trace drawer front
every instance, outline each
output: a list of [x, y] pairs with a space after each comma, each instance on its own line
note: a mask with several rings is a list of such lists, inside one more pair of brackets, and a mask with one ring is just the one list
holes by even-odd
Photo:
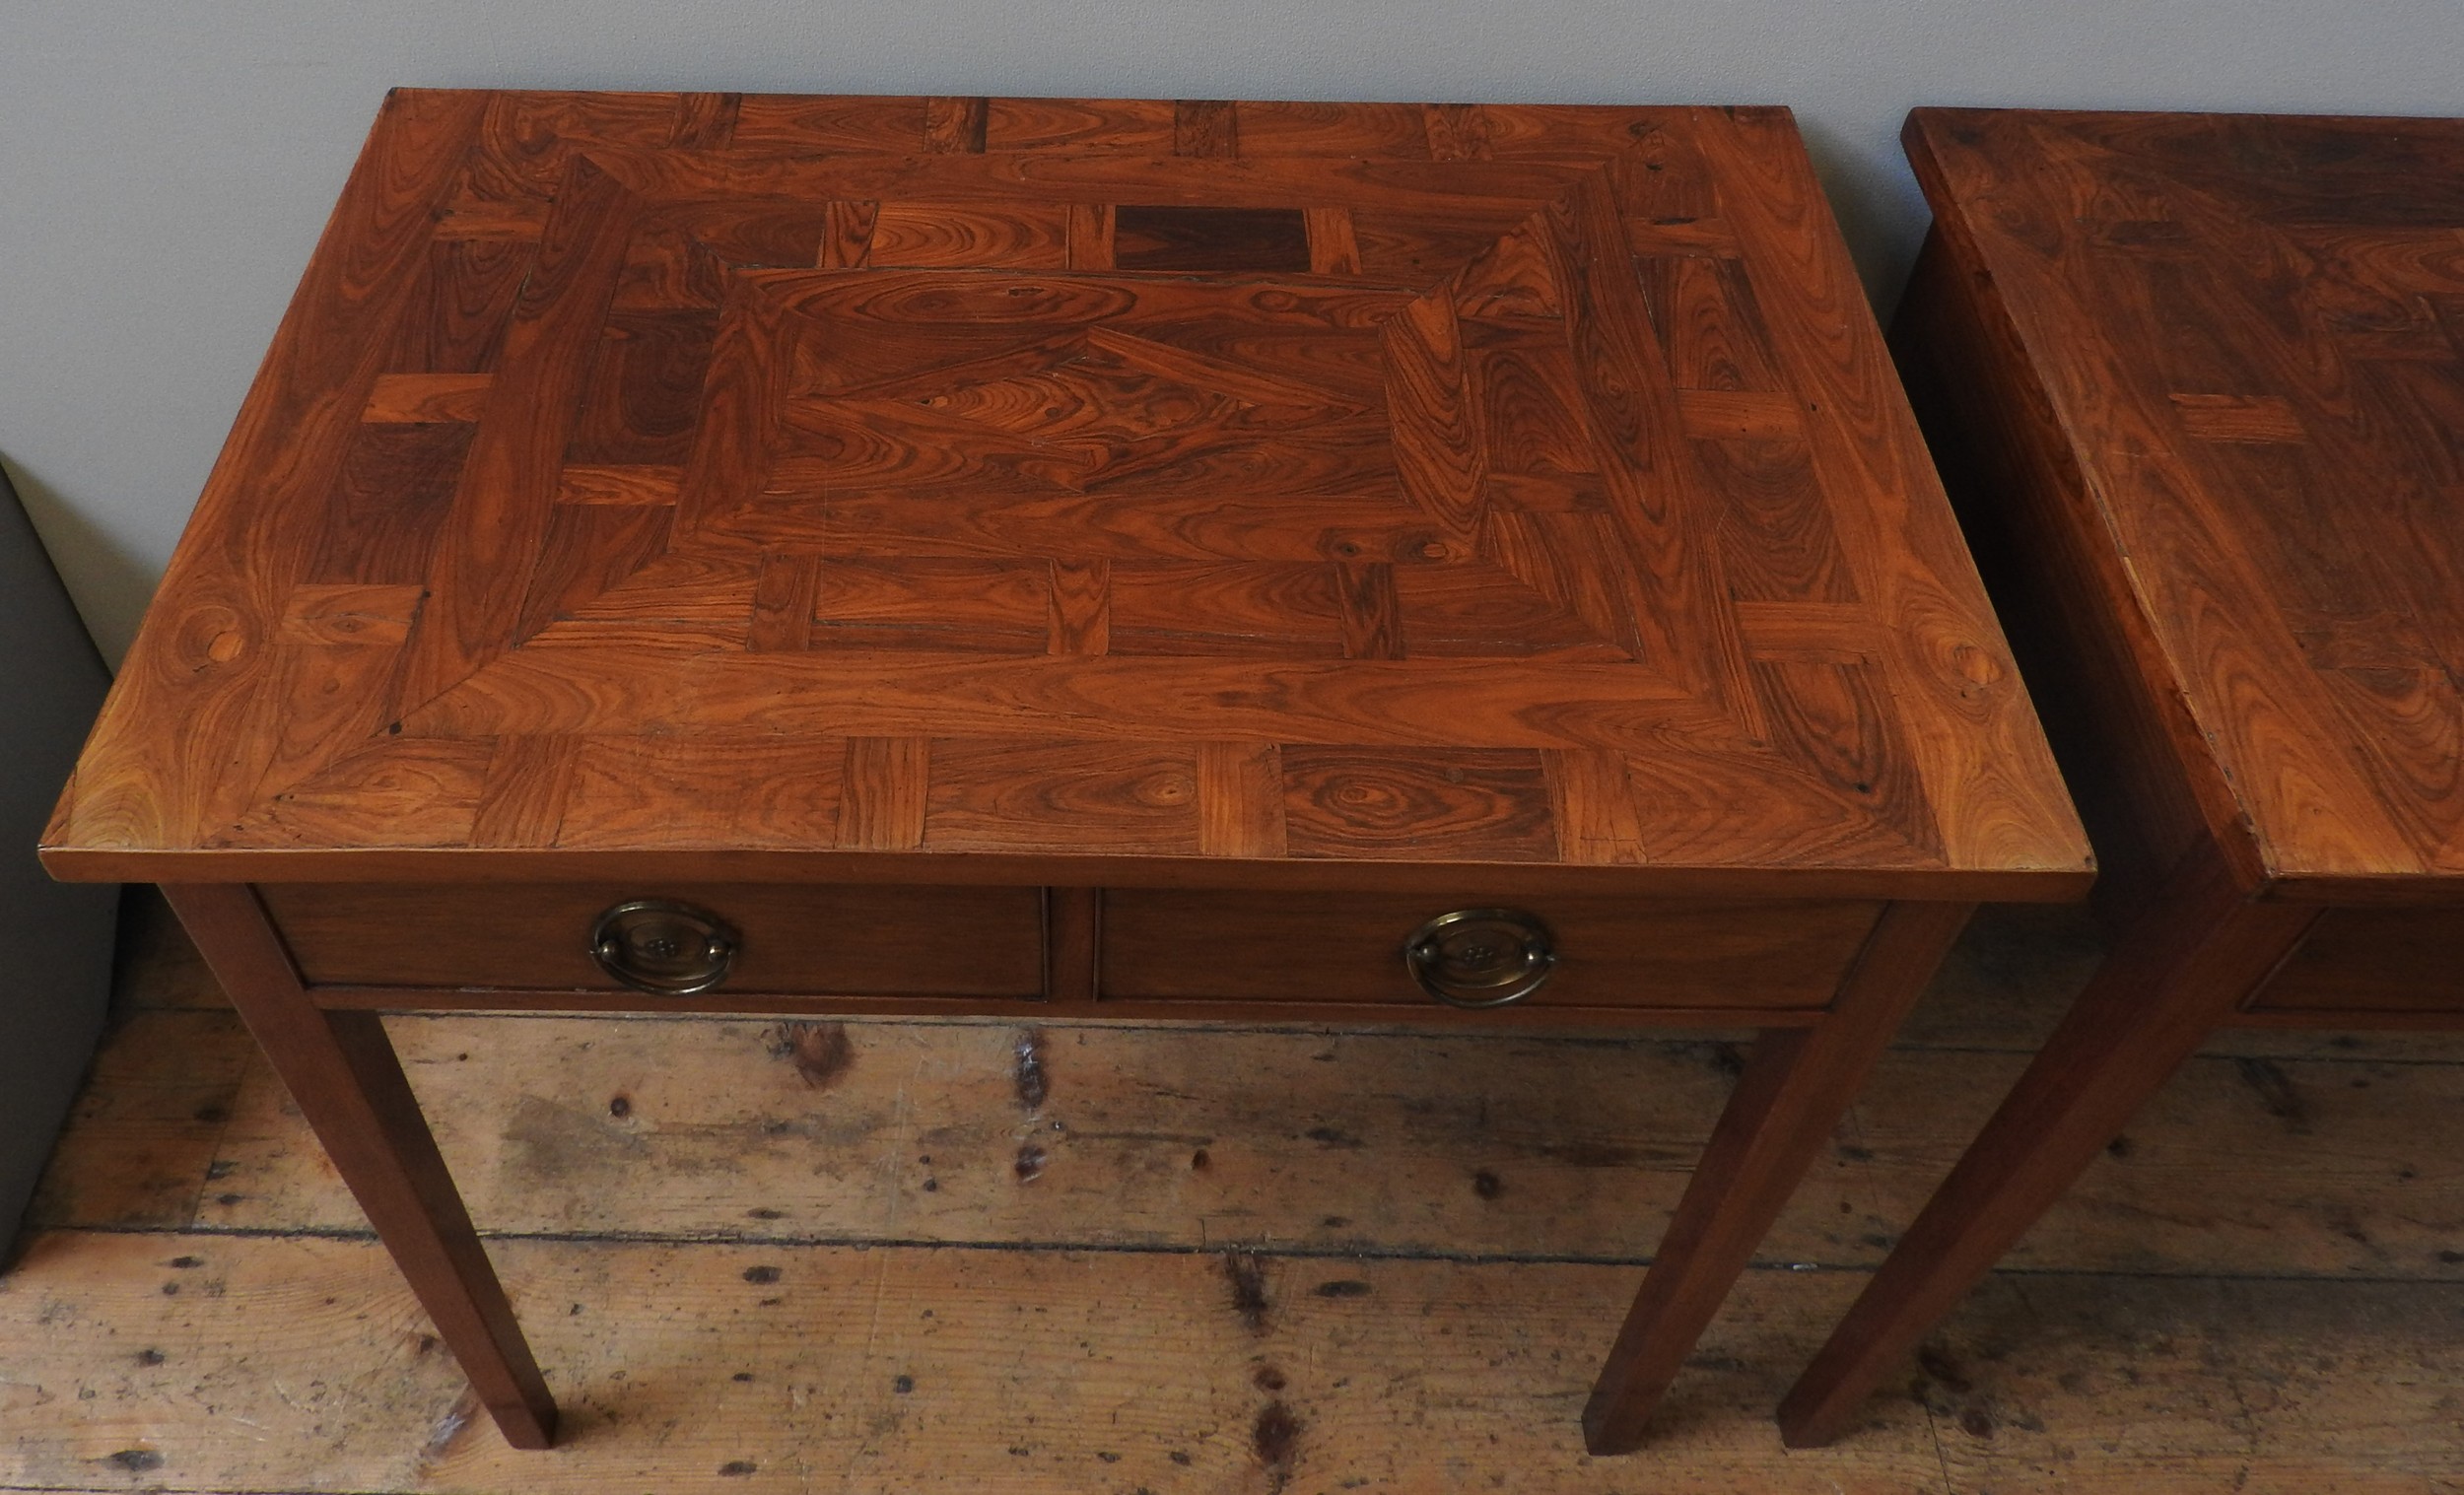
[[2286, 965], [2246, 1003], [2251, 1011], [2346, 1013], [2453, 1013], [2464, 1020], [2464, 910], [2341, 909], [2323, 912]]
[[1528, 1008], [1814, 1009], [1825, 1006], [1883, 907], [1879, 902], [1760, 903], [1582, 898], [1454, 901], [1422, 895], [1305, 895], [1115, 889], [1105, 895], [1101, 925], [1100, 997], [1113, 1000], [1271, 1001], [1438, 1007], [1405, 965], [1405, 942], [1433, 918], [1459, 909], [1508, 907], [1526, 911], [1545, 925], [1556, 960], [1545, 983], [1515, 1006]]
[[305, 979], [312, 985], [538, 989], [621, 989], [590, 954], [590, 935], [603, 911], [639, 899], [671, 900], [713, 914], [735, 933], [733, 958], [719, 992], [1037, 998], [1043, 991], [1042, 895], [1039, 889], [804, 885], [268, 885], [258, 890]]

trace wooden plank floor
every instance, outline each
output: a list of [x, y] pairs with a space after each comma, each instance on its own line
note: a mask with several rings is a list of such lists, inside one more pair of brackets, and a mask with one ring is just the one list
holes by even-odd
[[2464, 1040], [2421, 1035], [2231, 1034], [2203, 1054], [1836, 1449], [1783, 1452], [1769, 1408], [2011, 1078], [2097, 952], [2076, 911], [1987, 911], [1699, 1349], [1650, 1452], [1624, 1461], [1584, 1457], [1575, 1422], [1589, 1380], [1737, 1066], [1736, 1037], [1485, 1040], [1358, 1032], [435, 1016], [390, 1025], [569, 1414], [564, 1448], [517, 1456], [497, 1440], [235, 1018], [152, 899], [133, 901], [119, 1014], [0, 1290], [0, 1489], [242, 1491], [2464, 1491], [2464, 1152], [2456, 1148]]

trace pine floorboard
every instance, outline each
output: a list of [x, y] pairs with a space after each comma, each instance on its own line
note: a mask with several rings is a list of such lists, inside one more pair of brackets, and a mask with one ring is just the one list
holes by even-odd
[[1594, 1367], [1728, 1088], [1741, 1035], [1493, 1039], [1368, 1031], [445, 1015], [388, 1022], [568, 1413], [570, 1437], [549, 1455], [514, 1455], [496, 1440], [283, 1093], [158, 904], [132, 898], [117, 1015], [0, 1288], [0, 1490], [354, 1491], [2464, 1491], [2464, 1168], [2450, 1128], [2464, 1093], [2464, 1044], [2443, 1035], [2234, 1032], [2201, 1054], [1834, 1449], [1783, 1452], [1768, 1410], [2007, 1084], [2097, 953], [2095, 932], [2077, 910], [1990, 910], [1980, 917], [1700, 1347], [1648, 1451], [1623, 1461], [1584, 1457], [1574, 1422]]

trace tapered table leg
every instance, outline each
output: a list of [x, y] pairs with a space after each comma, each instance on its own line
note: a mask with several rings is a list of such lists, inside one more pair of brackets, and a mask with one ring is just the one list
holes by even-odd
[[162, 889], [292, 1095], [508, 1442], [518, 1449], [545, 1449], [553, 1440], [557, 1410], [377, 1016], [372, 1013], [322, 1010], [312, 1004], [253, 892], [243, 885], [182, 884]]
[[1778, 1410], [1784, 1442], [1793, 1447], [1818, 1446], [1838, 1436], [1874, 1388], [2028, 1229], [2250, 990], [2266, 979], [2298, 942], [2318, 911], [2295, 905], [2251, 902], [2218, 860], [2195, 854], [2128, 929], [2007, 1098], [1838, 1325]]
[[1823, 1020], [1812, 1028], [1768, 1030], [1761, 1035], [1683, 1195], [1592, 1393], [1583, 1419], [1588, 1449], [1598, 1455], [1631, 1452], [1642, 1444], [1647, 1420], [1685, 1359], [1972, 912], [1972, 904], [1898, 903], [1887, 907]]

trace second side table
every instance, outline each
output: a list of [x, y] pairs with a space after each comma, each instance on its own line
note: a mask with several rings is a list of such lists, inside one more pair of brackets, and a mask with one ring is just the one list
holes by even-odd
[[1904, 136], [1937, 222], [1895, 330], [1904, 365], [2027, 663], [2102, 858], [2117, 943], [2071, 1012], [1871, 1283], [1781, 1409], [1790, 1443], [1823, 1443], [1846, 1428], [1860, 1400], [2047, 1208], [2212, 1030], [2225, 1024], [2341, 1028], [2464, 1026], [2464, 126], [2459, 121], [1920, 109]]

